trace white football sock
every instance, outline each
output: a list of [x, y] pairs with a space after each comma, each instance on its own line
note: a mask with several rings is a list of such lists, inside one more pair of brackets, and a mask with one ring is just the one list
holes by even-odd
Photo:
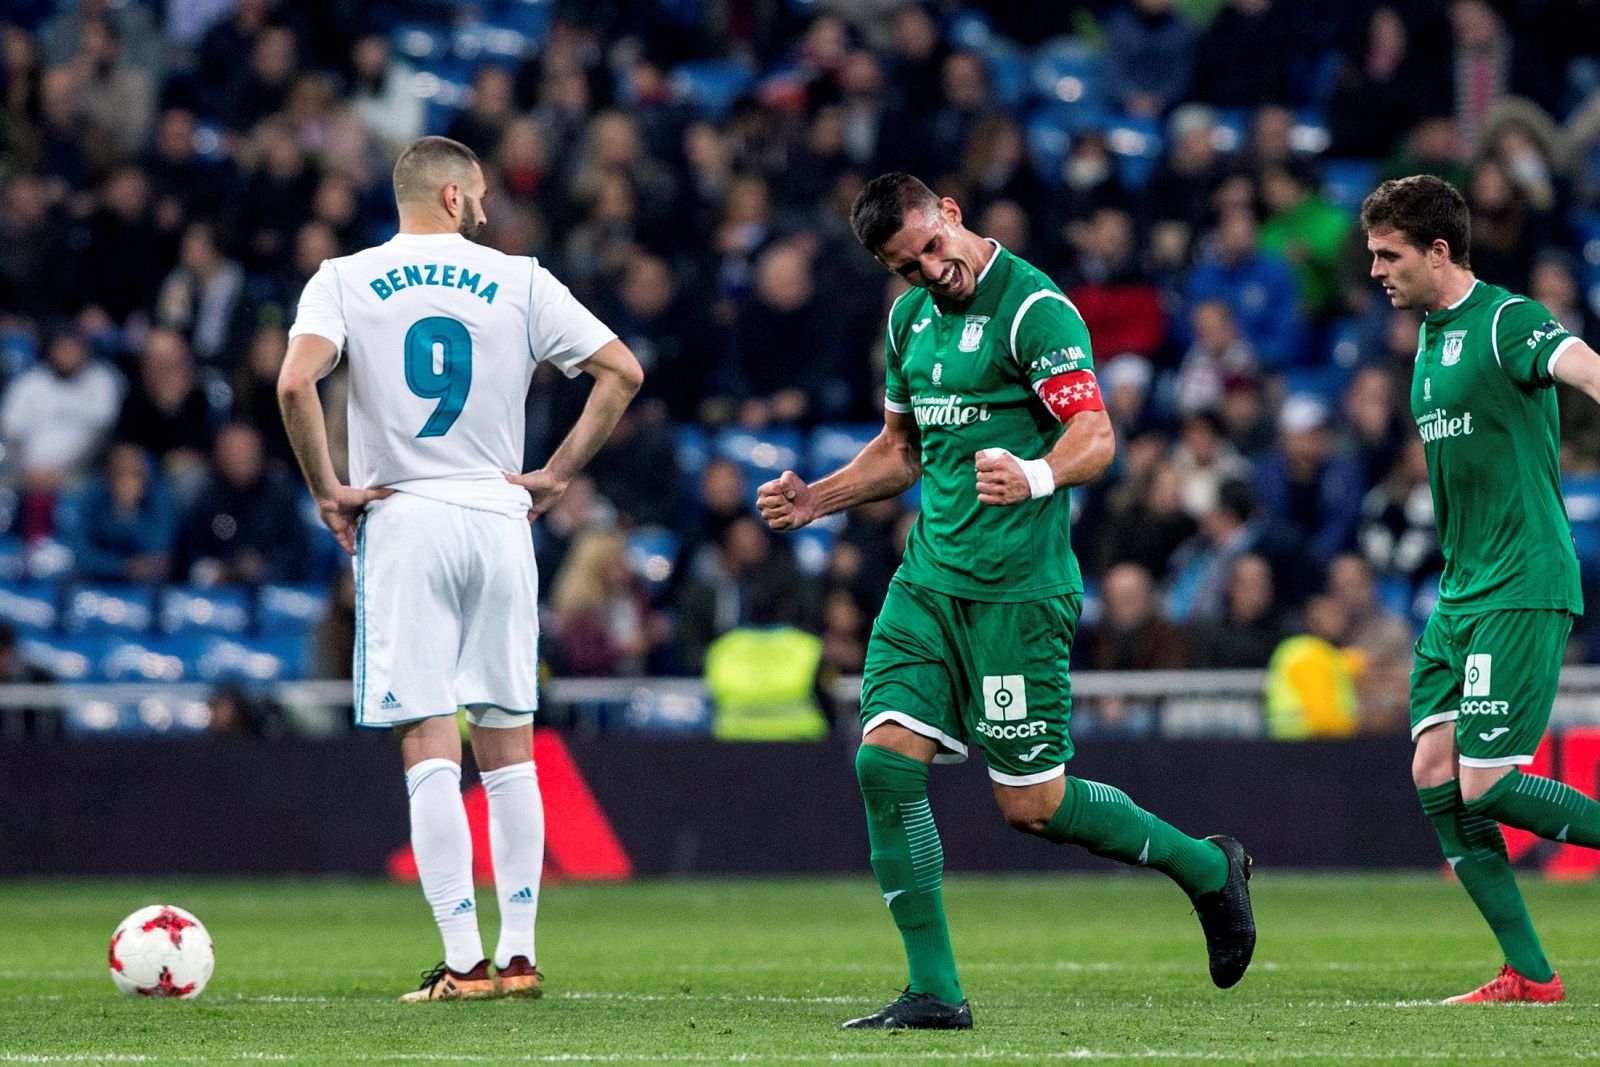
[[472, 870], [472, 847], [468, 822], [460, 788], [461, 767], [455, 762], [439, 757], [418, 762], [405, 774], [410, 801], [411, 840], [424, 894], [431, 907], [444, 942], [446, 965], [458, 973], [470, 970], [484, 958], [478, 925]]
[[543, 862], [545, 833], [544, 812], [534, 763], [530, 761], [482, 773], [481, 777], [488, 799], [491, 848], [502, 923], [494, 960], [497, 967], [507, 966], [513, 956], [524, 955], [531, 963], [538, 962], [535, 953], [535, 925]]

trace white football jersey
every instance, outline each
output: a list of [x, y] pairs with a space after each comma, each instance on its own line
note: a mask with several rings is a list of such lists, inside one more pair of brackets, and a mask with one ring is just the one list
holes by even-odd
[[325, 262], [304, 289], [290, 337], [311, 333], [328, 339], [349, 358], [349, 478], [360, 489], [381, 486], [471, 508], [523, 516], [531, 503], [525, 490], [504, 480], [502, 472], [519, 472], [523, 463], [526, 396], [536, 362], [548, 360], [570, 377], [578, 373], [579, 365], [615, 336], [535, 259], [509, 256], [454, 234], [401, 234], [381, 245]]

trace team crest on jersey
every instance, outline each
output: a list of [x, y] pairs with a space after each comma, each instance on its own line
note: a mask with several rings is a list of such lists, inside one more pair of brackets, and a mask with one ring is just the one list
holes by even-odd
[[1443, 348], [1441, 362], [1441, 366], [1453, 366], [1460, 361], [1461, 356], [1467, 331], [1463, 330], [1445, 331], [1443, 335]]
[[932, 384], [936, 385], [940, 385], [942, 381], [942, 363], [936, 363], [932, 369], [931, 380]]
[[980, 346], [983, 328], [989, 320], [990, 316], [966, 315], [964, 325], [958, 347], [961, 352], [976, 352]]

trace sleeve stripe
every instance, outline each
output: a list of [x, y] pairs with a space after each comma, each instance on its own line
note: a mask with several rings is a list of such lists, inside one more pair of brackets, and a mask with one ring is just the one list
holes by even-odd
[[1579, 343], [1581, 339], [1576, 336], [1570, 336], [1558, 344], [1550, 356], [1547, 363], [1547, 375], [1554, 380], [1555, 374], [1555, 369], [1557, 362], [1566, 351], [1575, 344]]
[[1018, 331], [1023, 318], [1031, 306], [1040, 299], [1048, 297], [1060, 300], [1082, 318], [1078, 310], [1066, 296], [1052, 290], [1041, 289], [1029, 295], [1019, 307], [1012, 321], [1009, 338], [1009, 349], [1014, 359], [1018, 358], [1015, 350]]
[[903, 414], [911, 411], [911, 406], [893, 401], [885, 397], [884, 404], [884, 409], [889, 412]]
[[1511, 297], [1497, 306], [1491, 324], [1491, 336], [1492, 350], [1497, 363], [1503, 369], [1503, 365], [1498, 348], [1498, 323], [1501, 314], [1506, 307], [1525, 301], [1520, 297]]

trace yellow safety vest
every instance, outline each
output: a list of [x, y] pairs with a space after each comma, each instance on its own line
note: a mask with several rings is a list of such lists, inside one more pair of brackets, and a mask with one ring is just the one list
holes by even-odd
[[1358, 652], [1341, 650], [1323, 638], [1303, 634], [1283, 641], [1275, 650], [1268, 667], [1266, 687], [1266, 722], [1268, 734], [1275, 739], [1298, 740], [1316, 737], [1347, 737], [1356, 733], [1359, 725], [1359, 705], [1353, 680], [1361, 668], [1362, 658]]
[[814, 691], [823, 645], [819, 637], [789, 626], [767, 629], [737, 628], [716, 639], [707, 650], [704, 678], [714, 703], [713, 735], [720, 740], [747, 741], [817, 740], [826, 736], [829, 726], [815, 699]]

